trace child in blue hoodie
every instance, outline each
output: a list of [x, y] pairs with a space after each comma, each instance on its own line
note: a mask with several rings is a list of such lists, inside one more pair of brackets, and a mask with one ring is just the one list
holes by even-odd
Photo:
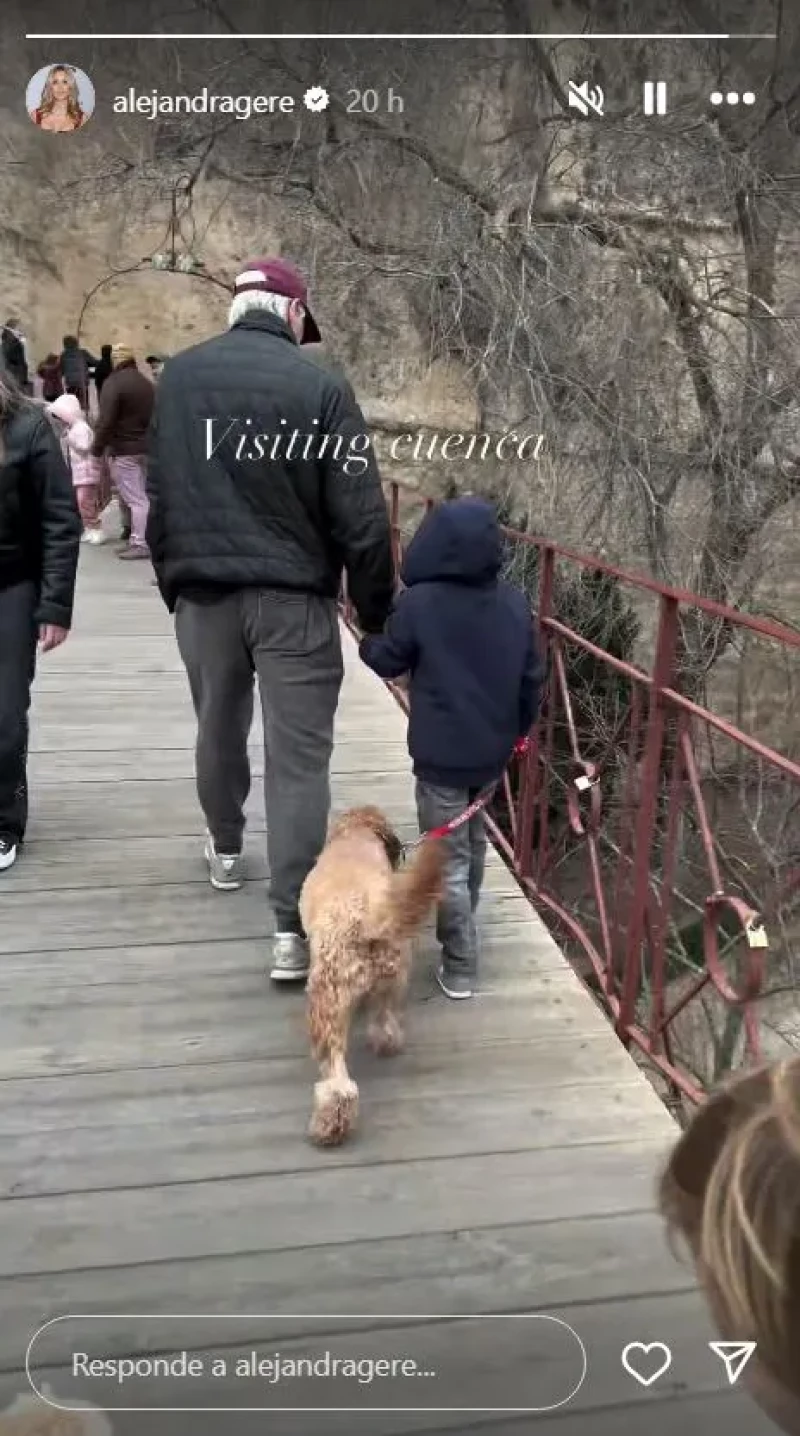
[[[366, 636], [359, 647], [362, 660], [385, 681], [409, 675], [410, 715], [408, 741], [416, 782], [416, 801], [421, 832], [437, 828], [461, 814], [481, 791], [500, 779], [518, 740], [527, 736], [540, 710], [544, 670], [526, 596], [499, 578], [502, 561], [502, 537], [493, 507], [482, 499], [465, 497], [439, 505], [427, 516], [409, 545], [401, 573], [404, 589], [397, 599], [383, 636]], [[475, 917], [483, 876], [487, 840], [481, 811], [447, 837], [449, 859], [445, 893], [438, 912], [437, 933], [443, 952], [436, 979], [447, 996], [456, 999], [471, 998], [477, 971], [478, 950]]]

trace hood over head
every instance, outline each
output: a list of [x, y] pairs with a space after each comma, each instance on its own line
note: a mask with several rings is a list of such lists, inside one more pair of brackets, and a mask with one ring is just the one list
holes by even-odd
[[479, 585], [495, 580], [502, 566], [502, 539], [494, 507], [485, 500], [475, 497], [462, 497], [441, 504], [430, 512], [411, 541], [402, 568], [401, 579], [406, 586], [433, 581], [448, 581]]
[[47, 406], [48, 413], [70, 426], [83, 418], [83, 411], [76, 395], [64, 394]]

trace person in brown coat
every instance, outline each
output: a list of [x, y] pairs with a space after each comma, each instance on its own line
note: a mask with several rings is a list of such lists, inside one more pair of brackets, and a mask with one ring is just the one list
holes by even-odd
[[42, 397], [46, 403], [54, 402], [63, 394], [64, 389], [60, 360], [57, 354], [50, 352], [39, 366], [37, 372], [38, 376], [42, 381]]
[[154, 404], [154, 386], [139, 370], [133, 350], [128, 345], [118, 344], [112, 348], [113, 370], [102, 386], [92, 454], [99, 458], [108, 453], [112, 481], [122, 505], [131, 512], [130, 540], [118, 556], [123, 559], [140, 559], [150, 557], [145, 535], [149, 507], [145, 486], [147, 434]]

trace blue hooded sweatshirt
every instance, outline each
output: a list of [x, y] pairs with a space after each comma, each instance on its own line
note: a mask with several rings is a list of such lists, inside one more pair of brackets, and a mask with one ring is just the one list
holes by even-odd
[[401, 575], [405, 588], [396, 600], [384, 635], [364, 637], [359, 648], [362, 660], [384, 680], [409, 674], [410, 714], [408, 741], [416, 777], [431, 784], [460, 789], [479, 789], [500, 778], [518, 739], [527, 735], [539, 713], [544, 672], [530, 610], [525, 595], [499, 578], [502, 561], [502, 538], [492, 505], [478, 498], [465, 497], [441, 504], [427, 516], [408, 547]]

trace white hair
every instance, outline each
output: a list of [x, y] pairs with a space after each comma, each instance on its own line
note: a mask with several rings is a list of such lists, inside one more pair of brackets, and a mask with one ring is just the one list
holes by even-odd
[[230, 327], [239, 322], [248, 312], [256, 310], [272, 313], [285, 322], [288, 322], [289, 310], [293, 301], [286, 296], [263, 290], [249, 290], [238, 295], [234, 298], [230, 307], [228, 321]]

